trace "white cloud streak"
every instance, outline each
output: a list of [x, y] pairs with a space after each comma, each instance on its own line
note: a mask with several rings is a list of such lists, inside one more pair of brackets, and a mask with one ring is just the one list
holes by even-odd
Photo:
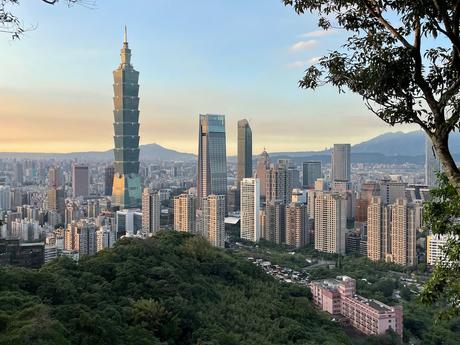
[[290, 47], [290, 51], [293, 52], [306, 51], [314, 49], [318, 44], [318, 42], [317, 41], [312, 39], [312, 40], [303, 41], [299, 41], [295, 43]]

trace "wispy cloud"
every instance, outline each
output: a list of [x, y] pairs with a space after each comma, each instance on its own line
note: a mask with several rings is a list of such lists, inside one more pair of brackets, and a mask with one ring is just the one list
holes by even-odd
[[295, 52], [310, 50], [314, 49], [318, 44], [318, 42], [317, 41], [312, 39], [312, 40], [303, 41], [299, 41], [295, 43], [290, 47], [290, 51]]
[[327, 30], [318, 30], [305, 33], [301, 34], [300, 37], [304, 37], [315, 38], [327, 36], [336, 34], [337, 32], [338, 31], [334, 29], [331, 29]]
[[321, 57], [317, 56], [304, 60], [298, 60], [288, 64], [287, 67], [292, 68], [305, 68], [307, 67], [315, 64], [318, 63]]

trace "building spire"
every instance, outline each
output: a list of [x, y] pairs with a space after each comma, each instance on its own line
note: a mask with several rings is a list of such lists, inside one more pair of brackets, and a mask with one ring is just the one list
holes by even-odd
[[124, 43], [126, 44], [128, 43], [127, 38], [127, 27], [125, 24], [124, 29]]

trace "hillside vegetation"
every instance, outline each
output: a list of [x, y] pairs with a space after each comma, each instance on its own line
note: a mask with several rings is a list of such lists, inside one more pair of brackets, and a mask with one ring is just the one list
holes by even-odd
[[279, 284], [252, 264], [219, 249], [213, 248], [202, 238], [175, 232], [163, 232], [148, 240], [121, 240], [113, 250], [100, 252], [96, 256], [85, 258], [77, 265], [69, 259], [63, 258], [50, 263], [39, 270], [16, 268], [0, 268], [0, 344], [30, 345], [35, 344], [113, 344], [182, 344], [222, 345], [245, 344], [249, 345], [280, 344], [350, 344], [350, 340], [336, 324], [329, 321], [327, 316], [316, 311], [307, 297], [307, 288]]

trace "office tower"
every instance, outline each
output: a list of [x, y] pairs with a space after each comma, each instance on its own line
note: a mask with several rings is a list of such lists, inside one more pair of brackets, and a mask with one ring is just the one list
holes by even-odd
[[64, 218], [65, 204], [65, 195], [64, 191], [60, 188], [58, 189], [53, 187], [48, 189], [48, 210], [51, 211], [55, 211], [60, 215], [61, 219]]
[[266, 198], [266, 179], [267, 171], [270, 167], [271, 162], [268, 153], [264, 150], [259, 157], [256, 170], [255, 177], [260, 179], [260, 183], [261, 197], [264, 201]]
[[72, 194], [73, 198], [80, 197], [85, 197], [89, 196], [89, 171], [88, 166], [76, 165], [76, 164], [72, 166]]
[[426, 134], [425, 139], [425, 184], [430, 188], [437, 186], [437, 173], [443, 170], [442, 169], [441, 165], [435, 154], [435, 151], [431, 139]]
[[160, 222], [161, 206], [159, 192], [157, 191], [152, 191], [148, 188], [144, 188], [142, 196], [142, 230], [146, 233], [154, 233], [160, 230]]
[[238, 121], [237, 138], [237, 186], [239, 186], [242, 179], [252, 177], [252, 131], [247, 119], [242, 120]]
[[11, 191], [10, 186], [0, 185], [0, 211], [7, 211], [11, 209]]
[[407, 184], [403, 182], [395, 181], [386, 179], [380, 182], [380, 193], [382, 200], [385, 204], [392, 204], [399, 198], [405, 198], [406, 192], [405, 192]]
[[209, 195], [203, 198], [202, 202], [203, 222], [203, 236], [208, 239], [211, 245], [218, 247], [224, 247], [225, 235], [225, 211], [226, 203], [224, 195]]
[[139, 78], [139, 72], [135, 70], [131, 64], [131, 51], [128, 46], [126, 28], [125, 26], [125, 33], [123, 47], [121, 50], [121, 63], [117, 69], [113, 72], [114, 86], [113, 84], [114, 94], [114, 142], [115, 146], [114, 151], [114, 175], [112, 195], [113, 204], [121, 209], [128, 208], [139, 208], [141, 205], [141, 183], [139, 173], [139, 88], [138, 80]]
[[372, 197], [368, 205], [367, 220], [367, 257], [372, 260], [377, 261], [386, 259], [386, 255], [389, 250], [389, 231], [390, 214], [380, 197]]
[[332, 151], [332, 155], [331, 166], [332, 167], [331, 180], [334, 181], [338, 180], [345, 181], [351, 181], [351, 148], [350, 144], [334, 144]]
[[407, 203], [406, 199], [399, 198], [390, 206], [391, 212], [391, 261], [398, 264], [406, 266], [411, 266], [417, 264], [416, 245], [415, 209]]
[[249, 241], [258, 242], [261, 234], [260, 225], [260, 182], [258, 178], [243, 178], [240, 183], [241, 196], [240, 219], [240, 237]]
[[125, 235], [129, 237], [134, 235], [138, 233], [138, 231], [142, 229], [142, 214], [139, 210], [131, 209], [125, 209], [116, 212], [115, 216], [117, 237]]
[[266, 201], [269, 202], [276, 200], [282, 200], [285, 204], [289, 204], [291, 202], [292, 188], [292, 176], [289, 170], [289, 166], [283, 161], [281, 161], [277, 164], [272, 164], [269, 170], [266, 171]]
[[198, 202], [201, 204], [202, 199], [211, 194], [225, 196], [227, 191], [227, 172], [226, 149], [225, 118], [223, 115], [200, 115], [199, 122], [199, 138], [198, 161], [198, 171], [197, 192]]
[[319, 161], [305, 161], [307, 162], [303, 162], [303, 187], [306, 188], [311, 189], [309, 188], [314, 188], [315, 182], [317, 179], [322, 177], [322, 171], [321, 162]]
[[431, 234], [427, 237], [426, 257], [427, 255], [427, 264], [433, 266], [440, 262], [445, 263], [449, 261], [449, 260], [445, 253], [444, 248], [447, 244], [449, 239], [449, 235]]
[[240, 193], [239, 186], [231, 186], [229, 190], [228, 189], [227, 200], [227, 209], [228, 213], [232, 213], [236, 212], [240, 210]]
[[197, 201], [195, 196], [191, 194], [181, 194], [181, 195], [174, 197], [174, 230], [184, 232], [197, 233], [196, 215]]
[[24, 182], [23, 165], [19, 162], [17, 162], [14, 167], [15, 179], [15, 181], [17, 185], [22, 185]]
[[112, 166], [108, 166], [105, 168], [104, 181], [104, 195], [109, 196], [113, 195], [112, 194], [113, 185], [114, 177], [114, 169], [113, 164]]
[[286, 212], [286, 207], [284, 203], [280, 200], [276, 200], [267, 203], [265, 208], [265, 212], [264, 227], [262, 230], [264, 234], [264, 239], [272, 242], [277, 244], [281, 244], [285, 243], [286, 233], [285, 235], [286, 220], [285, 222]]
[[320, 251], [341, 254], [345, 254], [346, 215], [347, 209], [346, 200], [338, 193], [317, 191], [315, 201], [315, 218], [314, 222], [315, 232], [315, 249]]
[[59, 167], [50, 167], [48, 171], [48, 187], [53, 188], [58, 188], [60, 185], [61, 187], [61, 171]]
[[304, 246], [309, 243], [309, 229], [308, 224], [309, 224], [307, 208], [306, 204], [296, 203], [290, 203], [286, 208], [286, 226], [285, 230], [286, 236], [286, 245], [294, 246], [298, 248]]

